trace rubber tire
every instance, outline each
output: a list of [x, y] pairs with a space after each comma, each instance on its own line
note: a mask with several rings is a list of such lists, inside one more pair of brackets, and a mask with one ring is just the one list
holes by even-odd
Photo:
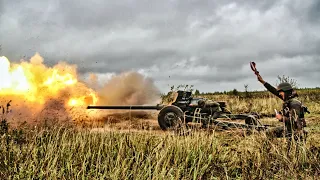
[[179, 107], [172, 105], [168, 106], [167, 106], [161, 109], [158, 115], [158, 123], [161, 129], [165, 131], [169, 128], [173, 127], [172, 126], [172, 124], [171, 124], [165, 120], [165, 117], [167, 113], [174, 113], [176, 117], [181, 119], [182, 121], [184, 118], [184, 114], [182, 110]]

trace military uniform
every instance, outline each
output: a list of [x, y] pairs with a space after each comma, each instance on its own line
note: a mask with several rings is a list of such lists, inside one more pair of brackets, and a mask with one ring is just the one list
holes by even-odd
[[[206, 100], [200, 100], [198, 103], [198, 105], [201, 109], [201, 113], [205, 113], [210, 114], [212, 115], [211, 119], [216, 119], [221, 115], [222, 111], [222, 110], [219, 103], [212, 100], [204, 99]], [[202, 127], [205, 128], [206, 128], [209, 122], [203, 121], [202, 123]]]
[[[273, 86], [266, 82], [265, 81], [264, 85], [268, 91], [280, 98], [284, 101], [281, 113], [282, 117], [279, 121], [283, 122], [285, 126], [282, 126], [274, 128], [267, 132], [270, 136], [271, 135], [278, 137], [286, 137], [288, 140], [288, 149], [289, 151], [292, 139], [293, 137], [296, 141], [301, 140], [305, 137], [306, 133], [303, 128], [306, 127], [306, 122], [304, 118], [305, 109], [301, 102], [297, 99], [297, 94], [295, 93], [287, 93], [293, 90], [290, 84], [288, 83], [280, 83], [277, 89], [273, 87]], [[286, 92], [285, 99], [283, 99], [279, 92], [282, 91]]]

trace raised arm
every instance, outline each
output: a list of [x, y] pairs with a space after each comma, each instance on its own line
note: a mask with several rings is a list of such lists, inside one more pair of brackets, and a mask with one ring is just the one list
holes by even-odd
[[277, 89], [267, 82], [266, 83], [260, 75], [259, 73], [257, 76], [259, 82], [261, 82], [267, 90], [273, 94], [281, 99], [282, 99], [281, 95], [278, 93]]
[[265, 82], [264, 85], [267, 90], [273, 94], [281, 99], [282, 99], [281, 95], [279, 94], [276, 88], [269, 84], [270, 83]]

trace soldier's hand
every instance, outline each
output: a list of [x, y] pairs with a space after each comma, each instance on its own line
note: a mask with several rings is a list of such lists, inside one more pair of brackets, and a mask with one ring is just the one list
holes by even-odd
[[276, 119], [279, 119], [277, 120], [282, 121], [282, 117], [284, 117], [282, 115], [278, 113], [277, 115], [276, 113]]
[[258, 81], [264, 84], [265, 82], [259, 73], [258, 75], [257, 73], [257, 77]]

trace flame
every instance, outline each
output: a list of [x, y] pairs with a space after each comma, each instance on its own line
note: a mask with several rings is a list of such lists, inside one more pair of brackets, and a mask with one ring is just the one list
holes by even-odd
[[20, 101], [25, 101], [42, 106], [51, 99], [63, 99], [65, 108], [78, 107], [84, 107], [88, 105], [95, 105], [98, 101], [98, 96], [96, 92], [78, 80], [76, 69], [76, 66], [61, 62], [51, 68], [44, 65], [42, 57], [37, 52], [30, 60], [29, 62], [23, 60], [19, 63], [12, 63], [4, 56], [0, 56], [0, 74], [1, 78], [0, 89], [0, 97], [16, 96], [20, 98]]
[[30, 85], [29, 84], [26, 76], [25, 76], [23, 67], [19, 66], [15, 67], [17, 68], [10, 69], [10, 63], [8, 59], [6, 57], [2, 56], [1, 58], [0, 56], [0, 71], [1, 81], [2, 81], [0, 85], [0, 92], [7, 91], [5, 92], [12, 91], [13, 91], [17, 93], [22, 93], [29, 90], [30, 89]]
[[[127, 72], [114, 76], [104, 85], [100, 86], [95, 75], [90, 75], [91, 82], [85, 83], [78, 79], [77, 70], [77, 66], [64, 62], [60, 62], [51, 67], [46, 66], [42, 57], [37, 53], [28, 61], [22, 60], [18, 63], [10, 62], [6, 56], [0, 57], [0, 74], [1, 78], [0, 87], [0, 98], [1, 102], [11, 100], [14, 105], [10, 105], [14, 113], [14, 121], [20, 121], [35, 122], [50, 118], [62, 120], [71, 118], [75, 122], [78, 120], [87, 120], [91, 121], [97, 118], [102, 118], [110, 112], [95, 110], [86, 110], [87, 105], [113, 105], [117, 104], [122, 105], [136, 104], [140, 105], [158, 101], [158, 96], [159, 92], [151, 80], [136, 72]], [[89, 87], [95, 87], [96, 91]]]

